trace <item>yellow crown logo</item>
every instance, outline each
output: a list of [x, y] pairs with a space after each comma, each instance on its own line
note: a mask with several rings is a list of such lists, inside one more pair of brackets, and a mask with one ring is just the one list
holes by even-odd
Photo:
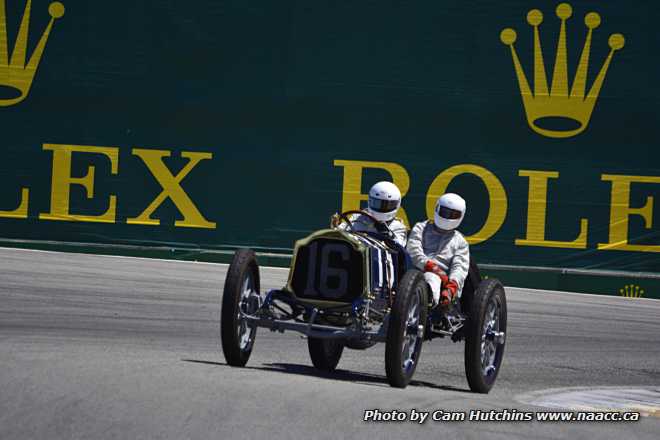
[[632, 284], [628, 284], [630, 285], [626, 285], [621, 289], [620, 290], [620, 295], [629, 298], [639, 298], [643, 296], [644, 292], [644, 291], [640, 286]]
[[[529, 126], [536, 132], [547, 137], [565, 138], [577, 135], [586, 129], [615, 51], [624, 47], [625, 40], [622, 34], [611, 34], [608, 42], [611, 50], [586, 97], [585, 94], [590, 53], [593, 31], [602, 23], [599, 14], [592, 12], [585, 15], [584, 22], [588, 30], [575, 77], [569, 95], [566, 35], [566, 21], [572, 16], [572, 8], [568, 3], [562, 3], [556, 9], [556, 15], [561, 21], [560, 31], [551, 88], [549, 93], [540, 39], [539, 27], [543, 21], [543, 13], [536, 8], [527, 13], [527, 22], [533, 27], [534, 39], [534, 91], [533, 95], [514, 46], [517, 36], [516, 32], [510, 28], [504, 29], [500, 35], [501, 42], [510, 47], [516, 73]], [[544, 128], [538, 125], [545, 118], [565, 118], [578, 123], [577, 129], [557, 130]]]
[[5, 1], [0, 0], [0, 87], [4, 86], [14, 90], [19, 95], [6, 99], [0, 98], [0, 106], [9, 106], [19, 103], [27, 97], [55, 20], [63, 16], [65, 11], [63, 4], [59, 2], [52, 2], [48, 9], [51, 19], [27, 64], [26, 57], [31, 7], [32, 0], [27, 1], [15, 45], [10, 58], [8, 46]]

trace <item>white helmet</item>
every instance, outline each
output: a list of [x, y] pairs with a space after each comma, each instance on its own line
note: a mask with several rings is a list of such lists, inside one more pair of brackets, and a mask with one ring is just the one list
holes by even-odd
[[464, 199], [458, 195], [453, 193], [447, 193], [438, 198], [435, 208], [435, 225], [442, 230], [454, 230], [460, 225], [464, 217], [466, 210], [466, 203]]
[[372, 186], [369, 192], [367, 212], [379, 221], [386, 222], [394, 219], [397, 212], [401, 204], [401, 194], [399, 189], [393, 183], [386, 181], [381, 181]]

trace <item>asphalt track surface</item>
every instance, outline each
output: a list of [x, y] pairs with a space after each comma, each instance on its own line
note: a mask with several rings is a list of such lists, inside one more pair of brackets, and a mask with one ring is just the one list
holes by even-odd
[[[404, 390], [390, 388], [385, 380], [383, 344], [364, 351], [346, 350], [336, 374], [320, 374], [311, 367], [305, 340], [293, 333], [277, 334], [259, 330], [253, 354], [246, 369], [226, 366], [219, 342], [220, 300], [227, 265], [207, 264], [6, 249], [0, 249], [0, 439], [202, 439], [419, 438], [482, 439], [541, 438], [660, 439], [660, 417], [643, 417], [639, 422], [615, 423], [468, 422], [382, 423], [362, 421], [366, 409], [463, 411], [500, 409], [539, 410], [516, 399], [522, 394], [552, 388], [582, 386], [658, 386], [660, 382], [660, 301], [508, 289], [509, 323], [506, 353], [500, 376], [490, 395], [470, 394], [464, 374], [462, 344], [438, 339], [426, 344], [412, 385]], [[281, 287], [288, 271], [281, 269], [262, 269], [262, 288]]]

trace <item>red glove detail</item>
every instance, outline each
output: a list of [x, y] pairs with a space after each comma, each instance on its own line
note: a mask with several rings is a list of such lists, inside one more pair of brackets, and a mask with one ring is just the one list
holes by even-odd
[[445, 283], [443, 283], [443, 289], [441, 292], [440, 305], [446, 306], [450, 304], [454, 299], [457, 293], [458, 287], [457, 283], [453, 280], [449, 280]]
[[442, 284], [444, 285], [448, 282], [448, 278], [446, 274], [438, 264], [433, 261], [434, 260], [429, 259], [426, 263], [424, 269], [425, 272], [431, 272], [437, 275], [441, 278]]
[[439, 301], [440, 306], [448, 306], [451, 302], [451, 300], [450, 291], [445, 289], [441, 291], [440, 298], [440, 303]]
[[426, 263], [424, 267], [424, 271], [427, 272], [433, 272], [435, 268], [439, 267], [438, 266], [433, 260], [429, 259]]

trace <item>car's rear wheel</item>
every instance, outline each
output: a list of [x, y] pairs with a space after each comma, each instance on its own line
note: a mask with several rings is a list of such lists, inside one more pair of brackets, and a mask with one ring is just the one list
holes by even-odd
[[360, 340], [350, 339], [345, 342], [345, 346], [350, 349], [359, 350], [365, 350], [372, 347], [377, 343], [376, 341], [368, 340]]
[[479, 268], [474, 259], [475, 258], [470, 258], [469, 270], [463, 286], [460, 302], [461, 309], [467, 313], [470, 313], [475, 292], [482, 281]]
[[480, 393], [488, 393], [493, 386], [500, 369], [503, 357], [506, 339], [507, 311], [505, 292], [501, 282], [496, 279], [488, 279], [480, 283], [474, 294], [466, 326], [465, 367], [467, 379], [471, 390]]
[[399, 287], [389, 317], [385, 356], [385, 362], [387, 378], [392, 387], [405, 388], [409, 383], [419, 362], [427, 315], [427, 303], [428, 295], [426, 283], [422, 273], [416, 270], [408, 270], [399, 282]]
[[252, 325], [245, 319], [245, 315], [253, 315], [257, 310], [260, 304], [259, 293], [259, 270], [254, 251], [247, 249], [239, 249], [235, 254], [226, 276], [222, 300], [221, 323], [221, 338], [223, 353], [228, 364], [234, 366], [244, 366], [250, 357], [256, 336], [256, 326]]
[[336, 368], [343, 352], [344, 345], [341, 341], [333, 339], [325, 339], [308, 337], [308, 347], [312, 363], [317, 369], [329, 372], [334, 371]]

